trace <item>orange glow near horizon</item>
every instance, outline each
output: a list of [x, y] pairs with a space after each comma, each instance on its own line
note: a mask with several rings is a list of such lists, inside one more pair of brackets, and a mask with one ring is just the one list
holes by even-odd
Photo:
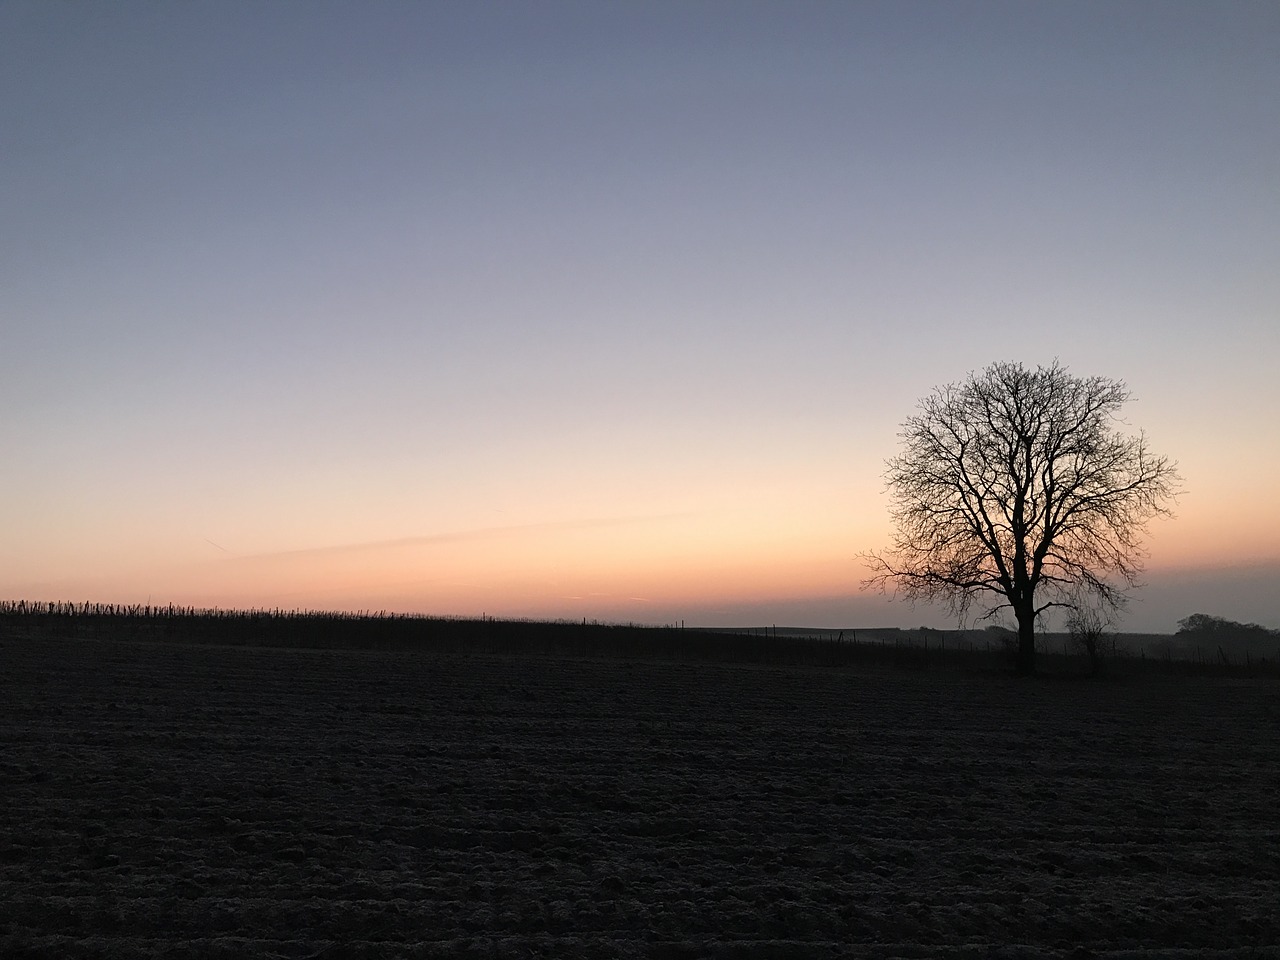
[[823, 531], [799, 522], [800, 534], [788, 533], [782, 517], [753, 529], [740, 511], [698, 516], [673, 516], [485, 529], [451, 535], [287, 551], [239, 557], [223, 554], [215, 559], [129, 573], [77, 583], [71, 578], [58, 595], [189, 603], [204, 606], [293, 606], [393, 610], [407, 612], [553, 617], [595, 614], [596, 609], [634, 610], [634, 620], [644, 620], [646, 608], [730, 603], [761, 598], [797, 598], [855, 591], [858, 577], [848, 528]]
[[[798, 471], [801, 452], [702, 470], [651, 460], [591, 464], [591, 474], [574, 477], [569, 453], [558, 445], [523, 462], [517, 477], [481, 460], [471, 470], [482, 482], [448, 487], [446, 496], [425, 499], [417, 491], [413, 471], [377, 473], [362, 469], [344, 478], [308, 476], [262, 488], [248, 482], [233, 486], [201, 512], [190, 510], [186, 487], [103, 490], [114, 498], [115, 512], [94, 511], [92, 502], [44, 527], [21, 517], [0, 556], [5, 594], [35, 600], [178, 603], [197, 606], [388, 610], [409, 613], [667, 622], [674, 615], [701, 610], [713, 622], [730, 610], [844, 597], [861, 609], [884, 601], [859, 589], [867, 573], [856, 558], [861, 551], [885, 548], [890, 541], [889, 508], [876, 471], [882, 452], [837, 451]], [[1176, 517], [1152, 521], [1146, 535], [1148, 581], [1162, 574], [1280, 562], [1280, 510], [1254, 476], [1207, 469], [1193, 458], [1184, 469], [1188, 492], [1175, 507]], [[150, 514], [150, 526], [132, 522]]]
[[1280, 503], [1261, 479], [1235, 480], [1230, 491], [1191, 488], [1176, 506], [1174, 518], [1161, 518], [1151, 523], [1144, 541], [1150, 550], [1149, 568], [1173, 570], [1228, 567], [1280, 561]]
[[[111, 537], [62, 549], [57, 579], [38, 577], [41, 566], [54, 567], [58, 544], [48, 542], [48, 562], [35, 549], [25, 556], [26, 578], [9, 577], [9, 589], [28, 599], [88, 599], [115, 602], [171, 602], [201, 606], [372, 609], [431, 614], [588, 618], [664, 622], [673, 610], [719, 610], [741, 605], [838, 597], [871, 598], [859, 592], [866, 571], [856, 557], [861, 550], [883, 548], [890, 537], [885, 501], [865, 484], [852, 499], [848, 489], [833, 484], [800, 482], [788, 489], [777, 479], [739, 489], [710, 508], [714, 477], [694, 486], [695, 495], [649, 502], [654, 514], [445, 530], [433, 535], [347, 544], [337, 539], [354, 531], [345, 521], [332, 526], [330, 544], [241, 555], [212, 538], [189, 538], [181, 548], [171, 536], [135, 540], [132, 555], [102, 550]], [[1187, 495], [1175, 518], [1153, 521], [1148, 532], [1148, 574], [1279, 562], [1275, 533], [1280, 524], [1250, 492], [1234, 505]], [[240, 525], [248, 534], [234, 544], [298, 543], [307, 527], [276, 515], [270, 523]], [[372, 529], [396, 530], [392, 518], [364, 517]], [[548, 500], [543, 514], [566, 516], [569, 505]], [[848, 508], [855, 498], [868, 506], [859, 512]]]

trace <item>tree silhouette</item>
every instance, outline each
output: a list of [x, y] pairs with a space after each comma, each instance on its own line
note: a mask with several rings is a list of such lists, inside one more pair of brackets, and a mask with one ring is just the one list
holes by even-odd
[[1145, 554], [1139, 540], [1150, 518], [1170, 514], [1166, 504], [1177, 495], [1176, 464], [1149, 451], [1145, 435], [1127, 436], [1116, 429], [1118, 410], [1132, 397], [1124, 383], [1101, 377], [1077, 378], [1057, 362], [1031, 371], [1016, 363], [997, 363], [961, 382], [936, 389], [903, 425], [901, 453], [888, 461], [886, 477], [895, 529], [891, 550], [864, 554], [873, 572], [863, 587], [892, 588], [909, 600], [943, 600], [955, 615], [965, 617], [975, 601], [990, 601], [985, 617], [1009, 606], [1018, 626], [1017, 668], [1022, 674], [1035, 672], [1035, 622], [1052, 606], [1078, 610], [1085, 601], [1116, 611], [1137, 585]]
[[1114, 646], [1114, 637], [1110, 636], [1109, 631], [1113, 624], [1107, 611], [1085, 600], [1078, 600], [1067, 616], [1066, 626], [1073, 644], [1086, 653], [1089, 659], [1091, 676], [1097, 676], [1101, 671], [1101, 665], [1106, 641], [1110, 638]]

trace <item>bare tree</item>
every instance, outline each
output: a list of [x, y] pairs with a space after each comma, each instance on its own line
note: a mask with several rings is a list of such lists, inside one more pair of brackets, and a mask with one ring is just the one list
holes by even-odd
[[1132, 397], [1124, 383], [1101, 377], [1077, 378], [1057, 362], [1031, 371], [1016, 363], [997, 363], [961, 382], [936, 389], [902, 427], [902, 453], [888, 461], [886, 477], [896, 530], [890, 551], [864, 555], [873, 573], [863, 587], [892, 588], [909, 600], [944, 601], [955, 615], [965, 618], [974, 602], [988, 601], [985, 617], [1011, 607], [1018, 626], [1017, 669], [1023, 673], [1034, 673], [1036, 620], [1051, 606], [1076, 610], [1084, 597], [1104, 610], [1117, 611], [1137, 584], [1145, 554], [1139, 541], [1149, 519], [1169, 513], [1168, 502], [1176, 497], [1179, 478], [1174, 462], [1150, 452], [1145, 435], [1127, 436], [1116, 429], [1119, 409]]
[[1111, 640], [1114, 652], [1114, 638], [1109, 631], [1113, 624], [1113, 612], [1089, 602], [1087, 598], [1078, 598], [1068, 614], [1066, 624], [1072, 644], [1086, 653], [1089, 659], [1091, 676], [1097, 676], [1101, 671], [1102, 660], [1107, 641]]

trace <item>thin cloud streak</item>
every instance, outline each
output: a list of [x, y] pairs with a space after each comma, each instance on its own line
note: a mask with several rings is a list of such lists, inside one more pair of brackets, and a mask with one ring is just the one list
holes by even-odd
[[445, 533], [321, 546], [250, 554], [235, 557], [234, 561], [251, 561], [319, 556], [328, 556], [376, 550], [476, 541], [540, 533], [567, 532], [639, 525], [649, 523], [687, 519], [699, 515], [695, 513], [672, 513], [626, 517], [595, 518], [479, 528]]

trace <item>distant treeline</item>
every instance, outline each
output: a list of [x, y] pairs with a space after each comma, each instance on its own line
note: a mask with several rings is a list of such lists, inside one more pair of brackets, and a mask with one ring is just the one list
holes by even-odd
[[127, 605], [92, 603], [0, 601], [0, 637], [18, 638], [67, 637], [96, 640], [133, 640], [288, 648], [420, 651], [472, 654], [518, 654], [724, 660], [782, 664], [841, 664], [869, 658], [883, 659], [886, 651], [900, 651], [904, 660], [918, 655], [909, 642], [844, 642], [840, 631], [814, 631], [811, 636], [779, 635], [778, 628], [736, 631], [686, 629], [681, 625], [657, 626], [580, 621], [442, 617], [381, 611], [340, 612], [299, 609], [226, 610], [168, 605]]
[[[164, 605], [0, 601], [0, 640], [56, 638], [114, 641], [122, 640], [281, 648], [341, 649], [469, 654], [652, 658], [809, 666], [881, 666], [917, 670], [1000, 671], [1011, 665], [1011, 645], [1000, 629], [972, 632], [925, 629], [809, 630], [798, 628], [686, 629], [681, 625], [657, 626], [582, 621], [443, 617], [378, 611], [341, 612], [299, 609], [225, 609]], [[1178, 657], [1171, 648], [1112, 646], [1110, 660], [1122, 672], [1235, 673], [1280, 675], [1274, 650], [1268, 657], [1197, 647]], [[1045, 673], [1077, 672], [1086, 661], [1061, 638], [1045, 635], [1041, 667]]]

